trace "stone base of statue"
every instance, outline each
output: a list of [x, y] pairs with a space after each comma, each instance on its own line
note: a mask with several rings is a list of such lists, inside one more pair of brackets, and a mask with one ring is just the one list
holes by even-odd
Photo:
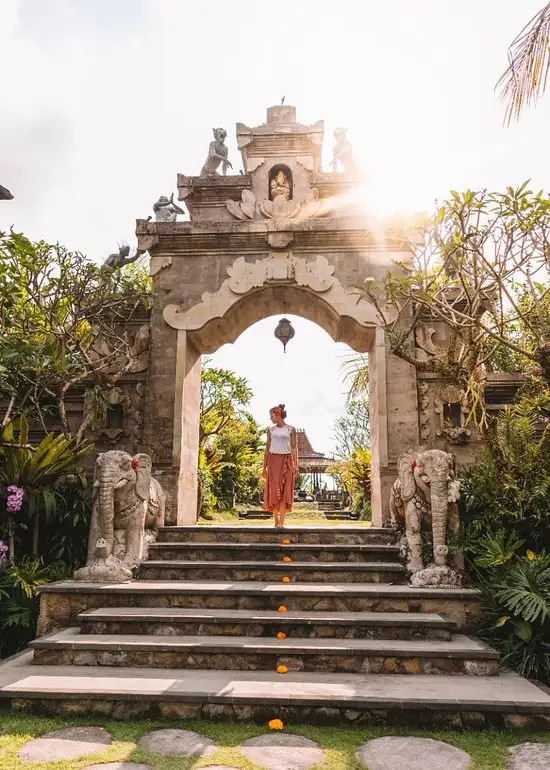
[[105, 558], [98, 557], [84, 567], [77, 570], [74, 574], [74, 579], [78, 581], [99, 583], [110, 582], [116, 583], [128, 581], [132, 579], [132, 570], [130, 566], [113, 556]]
[[462, 574], [451, 566], [444, 565], [429, 564], [426, 568], [413, 573], [410, 579], [410, 585], [417, 588], [424, 587], [447, 588], [454, 588], [462, 586]]

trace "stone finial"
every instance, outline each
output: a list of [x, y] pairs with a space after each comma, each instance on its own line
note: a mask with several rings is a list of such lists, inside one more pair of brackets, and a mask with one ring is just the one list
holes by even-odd
[[139, 454], [133, 457], [126, 452], [114, 450], [99, 455], [96, 461], [94, 480], [92, 513], [86, 566], [76, 571], [75, 580], [91, 582], [119, 582], [131, 579], [133, 570], [146, 556], [146, 544], [154, 538], [146, 532], [164, 524], [165, 497], [159, 482], [151, 478], [152, 462], [147, 454]]
[[227, 132], [223, 127], [213, 128], [214, 140], [210, 144], [207, 158], [203, 167], [200, 173], [200, 177], [209, 176], [217, 176], [220, 163], [222, 164], [222, 173], [225, 177], [228, 168], [232, 169], [232, 165], [228, 159], [228, 149], [225, 144], [225, 140], [227, 136]]
[[177, 221], [178, 214], [185, 214], [184, 210], [174, 203], [174, 194], [172, 193], [171, 197], [161, 196], [153, 205], [153, 211], [155, 214], [156, 222], [164, 222], [173, 223]]
[[275, 124], [279, 123], [284, 124], [296, 124], [296, 107], [284, 104], [272, 106], [267, 108], [267, 124]]

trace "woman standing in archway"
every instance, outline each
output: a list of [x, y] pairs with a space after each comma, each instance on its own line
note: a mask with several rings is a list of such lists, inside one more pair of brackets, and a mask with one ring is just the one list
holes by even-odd
[[270, 409], [270, 418], [274, 425], [268, 428], [263, 473], [265, 480], [264, 503], [264, 510], [273, 512], [275, 527], [280, 528], [284, 527], [285, 517], [287, 513], [291, 511], [294, 498], [295, 475], [298, 468], [298, 456], [296, 432], [295, 428], [285, 423], [285, 419], [287, 415], [284, 403]]

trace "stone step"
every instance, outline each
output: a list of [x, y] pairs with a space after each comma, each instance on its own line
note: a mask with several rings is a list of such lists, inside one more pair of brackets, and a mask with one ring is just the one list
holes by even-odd
[[475, 589], [412, 588], [406, 585], [335, 583], [306, 583], [290, 584], [243, 581], [230, 582], [218, 581], [151, 581], [139, 580], [116, 584], [82, 583], [66, 580], [40, 587], [41, 606], [38, 634], [42, 635], [56, 628], [76, 625], [78, 616], [83, 610], [104, 607], [180, 607], [192, 609], [257, 610], [276, 610], [283, 605], [288, 611], [309, 612], [439, 612], [456, 622], [459, 629], [467, 631], [474, 630], [482, 613], [481, 594]]
[[31, 666], [32, 653], [26, 652], [0, 663], [0, 702], [5, 709], [55, 715], [94, 714], [103, 719], [196, 719], [267, 722], [278, 717], [286, 724], [405, 725], [416, 727], [450, 727], [472, 729], [529, 727], [542, 730], [550, 728], [550, 694], [524, 679], [506, 674], [490, 677], [368, 675], [290, 672], [283, 676], [274, 672], [129, 669], [107, 667]]
[[456, 629], [456, 624], [437, 613], [394, 613], [373, 612], [369, 613], [317, 612], [313, 613], [241, 610], [166, 608], [106, 607], [81, 613], [78, 617], [82, 634], [110, 634], [183, 635], [209, 635], [264, 637], [275, 637], [281, 630], [290, 638], [328, 638], [427, 639], [450, 640], [451, 635]]
[[[357, 521], [360, 517], [359, 513], [337, 510], [319, 510], [312, 509], [304, 512], [309, 516], [313, 516], [320, 519], [348, 521]], [[237, 514], [240, 520], [268, 520], [274, 518], [271, 513], [258, 510], [250, 510], [248, 511], [241, 511]], [[292, 522], [292, 513], [290, 520]]]
[[334, 562], [322, 564], [318, 562], [295, 562], [288, 564], [279, 562], [231, 561], [151, 561], [141, 563], [139, 570], [140, 578], [151, 580], [201, 580], [254, 581], [280, 581], [287, 576], [291, 582], [356, 582], [367, 583], [394, 582], [404, 581], [405, 569], [400, 562]]
[[33, 662], [39, 665], [99, 665], [103, 666], [271, 671], [285, 665], [291, 671], [351, 673], [453, 674], [492, 675], [497, 673], [498, 653], [480, 641], [463, 635], [454, 635], [449, 641], [357, 639], [284, 639], [225, 636], [212, 637], [204, 636], [167, 636], [81, 634], [77, 628], [69, 628], [29, 643], [35, 653]]
[[205, 543], [209, 542], [242, 543], [280, 543], [284, 539], [288, 539], [293, 543], [311, 544], [330, 543], [346, 545], [376, 543], [394, 544], [396, 539], [395, 530], [388, 528], [380, 528], [343, 523], [336, 526], [325, 525], [307, 526], [288, 525], [282, 530], [269, 525], [259, 524], [215, 525], [169, 526], [159, 528], [159, 540], [163, 542], [186, 542]]
[[281, 562], [286, 555], [294, 562], [380, 562], [387, 561], [396, 562], [400, 559], [398, 546], [386, 544], [356, 544], [352, 545], [330, 544], [290, 544], [286, 545], [269, 543], [183, 543], [157, 542], [149, 547], [149, 556], [150, 560], [195, 561], [258, 561]]

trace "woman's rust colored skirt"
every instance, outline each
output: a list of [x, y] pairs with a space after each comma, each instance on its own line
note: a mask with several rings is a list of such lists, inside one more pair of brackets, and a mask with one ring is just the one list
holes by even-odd
[[294, 496], [295, 470], [292, 455], [288, 454], [274, 454], [270, 453], [268, 460], [266, 481], [264, 493], [264, 504], [263, 509], [266, 511], [273, 511], [281, 502], [285, 503], [288, 513], [292, 510]]

